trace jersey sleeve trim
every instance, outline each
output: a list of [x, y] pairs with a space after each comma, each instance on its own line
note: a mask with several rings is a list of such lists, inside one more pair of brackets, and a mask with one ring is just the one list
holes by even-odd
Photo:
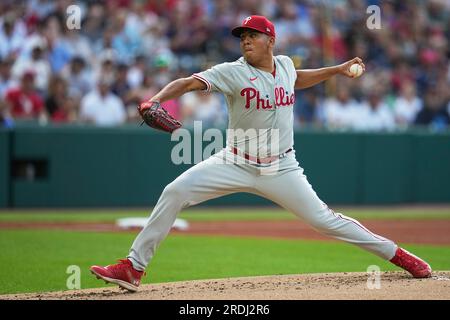
[[211, 83], [209, 81], [198, 74], [193, 74], [192, 76], [197, 79], [201, 81], [206, 84], [207, 88], [206, 89], [207, 92], [211, 92]]

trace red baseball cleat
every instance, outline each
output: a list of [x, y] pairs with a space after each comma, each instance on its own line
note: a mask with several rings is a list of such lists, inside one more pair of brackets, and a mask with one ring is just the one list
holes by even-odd
[[103, 279], [107, 283], [113, 283], [119, 285], [119, 287], [128, 290], [132, 292], [136, 292], [140, 283], [141, 278], [145, 273], [142, 271], [135, 270], [130, 260], [126, 259], [120, 259], [118, 264], [109, 265], [105, 267], [99, 266], [91, 266], [90, 271], [99, 279]]
[[424, 261], [418, 257], [403, 249], [398, 247], [396, 251], [395, 256], [389, 261], [402, 268], [410, 273], [416, 278], [426, 278], [431, 277], [432, 270], [429, 264]]

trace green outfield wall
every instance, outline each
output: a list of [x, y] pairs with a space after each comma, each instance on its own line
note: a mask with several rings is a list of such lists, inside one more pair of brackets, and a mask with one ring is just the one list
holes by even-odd
[[[108, 207], [153, 206], [165, 186], [192, 165], [174, 165], [171, 160], [171, 149], [180, 142], [170, 140], [170, 135], [132, 126], [108, 129], [89, 127], [37, 127], [31, 126], [0, 131], [0, 207]], [[304, 130], [295, 133], [295, 147], [298, 160], [310, 182], [323, 200], [331, 204], [390, 204], [413, 203], [441, 203], [450, 202], [450, 133], [409, 132], [395, 133], [338, 133]], [[208, 205], [267, 205], [269, 201], [255, 196], [240, 193], [209, 201]], [[191, 140], [191, 153], [196, 148]], [[204, 142], [203, 147], [211, 143]]]
[[10, 134], [9, 130], [0, 128], [0, 208], [9, 206], [10, 176], [10, 170], [9, 166], [10, 162]]

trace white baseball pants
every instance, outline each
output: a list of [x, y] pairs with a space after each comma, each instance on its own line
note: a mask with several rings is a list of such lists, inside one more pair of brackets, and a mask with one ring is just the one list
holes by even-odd
[[146, 225], [136, 238], [132, 246], [128, 257], [136, 269], [143, 270], [147, 267], [160, 243], [168, 234], [179, 212], [185, 208], [215, 198], [238, 192], [246, 192], [265, 197], [291, 212], [310, 225], [319, 232], [330, 237], [354, 244], [387, 260], [393, 258], [397, 247], [394, 242], [371, 232], [357, 221], [338, 213], [334, 213], [326, 204], [322, 202], [308, 181], [295, 157], [294, 151], [269, 166], [245, 163], [237, 164], [225, 159], [235, 160], [236, 155], [225, 149], [190, 168], [168, 185], [164, 189]]

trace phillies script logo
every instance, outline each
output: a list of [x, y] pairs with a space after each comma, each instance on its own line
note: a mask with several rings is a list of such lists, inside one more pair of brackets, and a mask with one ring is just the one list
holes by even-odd
[[[256, 109], [272, 109], [274, 106], [270, 102], [269, 98], [264, 98], [266, 99], [260, 97], [260, 92], [254, 88], [248, 87], [250, 88], [245, 88], [241, 90], [240, 95], [245, 97], [246, 101], [245, 108], [250, 108], [251, 102], [256, 99]], [[290, 96], [288, 93], [283, 87], [277, 87], [274, 92], [275, 94], [275, 107], [286, 106], [292, 106], [295, 102], [295, 96], [293, 92]]]

